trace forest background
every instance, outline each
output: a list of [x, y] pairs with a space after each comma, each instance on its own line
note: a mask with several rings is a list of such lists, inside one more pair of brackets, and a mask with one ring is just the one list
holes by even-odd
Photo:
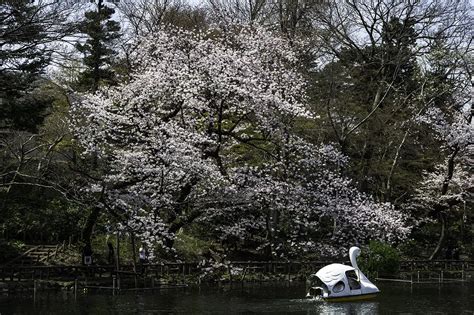
[[3, 262], [15, 256], [24, 243], [72, 243], [78, 250], [91, 244], [100, 262], [100, 252], [118, 235], [132, 246], [144, 243], [153, 259], [201, 259], [212, 254], [233, 259], [314, 259], [341, 256], [349, 246], [383, 246], [409, 258], [474, 258], [472, 79], [473, 61], [473, 11], [470, 1], [439, 0], [403, 1], [377, 0], [318, 1], [278, 0], [213, 0], [200, 4], [169, 0], [71, 1], [38, 1], [2, 0], [0, 6], [0, 237]]

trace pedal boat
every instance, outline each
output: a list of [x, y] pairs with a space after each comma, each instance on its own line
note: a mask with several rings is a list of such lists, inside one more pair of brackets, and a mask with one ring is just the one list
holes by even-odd
[[360, 249], [357, 247], [351, 247], [349, 251], [349, 255], [352, 266], [334, 263], [321, 268], [318, 272], [309, 276], [307, 280], [307, 297], [320, 297], [326, 301], [337, 302], [365, 300], [366, 299], [374, 298], [381, 291], [359, 270], [356, 259], [360, 254]]

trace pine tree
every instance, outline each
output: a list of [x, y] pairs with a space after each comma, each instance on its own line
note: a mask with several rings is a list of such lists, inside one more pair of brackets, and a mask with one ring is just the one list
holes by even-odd
[[98, 0], [97, 5], [97, 10], [89, 11], [85, 13], [85, 18], [79, 26], [79, 30], [88, 36], [88, 38], [85, 43], [76, 45], [76, 47], [84, 56], [83, 61], [86, 68], [82, 73], [80, 79], [80, 85], [79, 89], [88, 90], [93, 92], [97, 90], [101, 84], [113, 84], [115, 80], [114, 72], [111, 69], [115, 52], [111, 47], [114, 41], [120, 37], [120, 26], [118, 22], [112, 20], [112, 16], [115, 12], [115, 10], [103, 4], [103, 0]]
[[37, 81], [50, 60], [50, 51], [47, 44], [58, 37], [54, 23], [59, 22], [53, 10], [47, 11], [40, 5], [32, 4], [27, 1], [16, 1], [10, 0], [1, 2], [0, 9], [0, 128], [34, 131], [39, 123], [43, 120], [48, 103], [36, 97], [33, 92], [36, 86]]

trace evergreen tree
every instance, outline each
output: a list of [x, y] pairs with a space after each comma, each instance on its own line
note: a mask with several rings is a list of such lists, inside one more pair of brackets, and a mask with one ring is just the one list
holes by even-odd
[[[351, 175], [358, 180], [360, 189], [375, 196], [380, 200], [391, 201], [407, 193], [407, 183], [413, 183], [419, 180], [419, 167], [424, 168], [424, 163], [417, 165], [393, 160], [400, 155], [399, 148], [404, 147], [403, 155], [417, 161], [426, 153], [415, 145], [417, 138], [407, 136], [410, 134], [409, 118], [418, 111], [420, 106], [415, 97], [420, 85], [420, 71], [417, 65], [412, 47], [416, 39], [412, 21], [393, 18], [384, 25], [381, 34], [382, 38], [379, 43], [355, 49], [343, 48], [338, 53], [338, 59], [328, 64], [320, 71], [314, 74], [313, 81], [315, 83], [313, 93], [315, 108], [326, 108], [328, 124], [324, 136], [326, 140], [339, 142], [343, 152], [351, 158]], [[398, 173], [394, 174], [394, 162]], [[364, 119], [371, 120], [359, 125]], [[325, 113], [320, 112], [323, 117]]]
[[63, 33], [61, 12], [52, 7], [48, 8], [41, 4], [35, 4], [30, 1], [23, 1], [7, 0], [0, 3], [0, 128], [22, 130], [35, 131], [38, 124], [42, 122], [50, 102], [43, 98], [39, 98], [34, 93], [37, 81], [50, 60], [51, 52], [48, 46], [49, 43], [62, 37], [65, 33]]
[[114, 41], [120, 37], [120, 26], [118, 22], [112, 20], [112, 16], [115, 12], [115, 10], [103, 4], [103, 0], [98, 0], [96, 10], [85, 12], [85, 19], [79, 24], [79, 30], [88, 36], [88, 38], [85, 43], [76, 45], [77, 49], [84, 55], [83, 61], [86, 68], [82, 73], [80, 79], [80, 85], [79, 89], [89, 90], [93, 92], [97, 90], [101, 83], [111, 84], [115, 81], [114, 74], [111, 68], [115, 52], [111, 47]]

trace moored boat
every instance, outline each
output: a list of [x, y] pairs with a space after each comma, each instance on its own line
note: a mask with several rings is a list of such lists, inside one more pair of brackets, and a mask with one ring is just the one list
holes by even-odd
[[338, 302], [363, 300], [373, 298], [381, 291], [359, 270], [356, 259], [360, 254], [360, 249], [357, 247], [351, 247], [349, 251], [350, 259], [352, 266], [334, 263], [321, 268], [318, 272], [309, 276], [307, 282], [307, 297], [320, 297], [327, 301], [331, 301]]

